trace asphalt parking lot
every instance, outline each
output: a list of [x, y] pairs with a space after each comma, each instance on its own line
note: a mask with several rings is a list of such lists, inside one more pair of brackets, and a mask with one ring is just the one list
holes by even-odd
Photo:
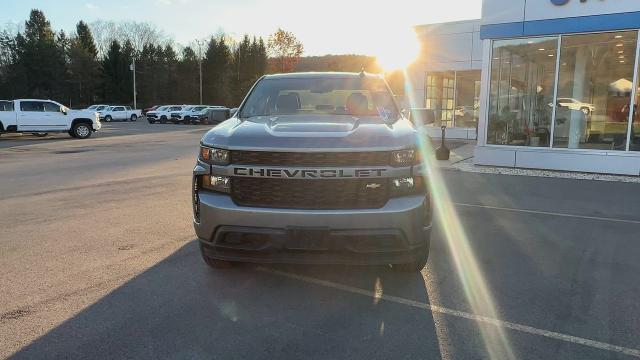
[[[640, 359], [640, 184], [481, 174], [444, 170], [442, 175], [450, 197], [448, 218], [436, 218], [429, 264], [422, 274], [402, 274], [385, 267], [307, 266], [242, 266], [214, 272], [201, 261], [191, 223], [190, 174], [204, 126], [153, 125], [140, 121], [136, 123], [111, 123], [89, 140], [73, 140], [65, 134], [39, 138], [28, 136], [1, 136], [0, 145], [0, 356], [21, 359], [89, 358], [294, 359], [474, 359], [497, 358], [538, 359]], [[447, 231], [459, 221], [463, 232]], [[459, 251], [468, 244], [470, 254]]]

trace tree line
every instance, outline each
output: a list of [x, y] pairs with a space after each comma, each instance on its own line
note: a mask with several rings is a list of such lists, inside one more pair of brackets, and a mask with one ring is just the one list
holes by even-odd
[[119, 27], [114, 22], [98, 22], [90, 25], [82, 21], [78, 22], [74, 33], [69, 36], [63, 31], [54, 31], [42, 11], [34, 9], [20, 31], [3, 30], [0, 34], [0, 99], [29, 98], [43, 98], [52, 99], [76, 108], [98, 103], [133, 104], [133, 82], [132, 65], [135, 58], [135, 67], [138, 107], [146, 107], [159, 104], [176, 103], [199, 103], [200, 91], [200, 64], [202, 68], [203, 104], [237, 106], [253, 83], [267, 71], [268, 59], [267, 47], [263, 39], [246, 35], [239, 42], [221, 34], [193, 45], [180, 48], [173, 45], [162, 32], [145, 23], [129, 23]]
[[[89, 24], [79, 20], [73, 33], [69, 35], [62, 31], [54, 31], [42, 11], [33, 9], [23, 27], [6, 28], [0, 32], [0, 99], [41, 98], [56, 100], [70, 107], [79, 108], [98, 103], [133, 105], [133, 75], [131, 68], [135, 59], [137, 102], [139, 108], [162, 104], [200, 103], [200, 65], [202, 69], [203, 104], [238, 106], [254, 82], [265, 73], [300, 71], [357, 71], [381, 72], [374, 57], [359, 55], [334, 55], [301, 57], [305, 48], [292, 33], [279, 29], [265, 41], [259, 37], [244, 36], [239, 42], [222, 33], [186, 46], [175, 45], [165, 33], [151, 24], [142, 22], [117, 22], [100, 20]], [[395, 93], [403, 93], [403, 78], [397, 74], [386, 74]]]

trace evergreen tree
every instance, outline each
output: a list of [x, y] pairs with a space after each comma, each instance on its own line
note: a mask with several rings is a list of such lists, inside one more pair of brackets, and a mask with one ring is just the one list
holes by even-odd
[[177, 76], [179, 80], [176, 87], [176, 98], [178, 103], [199, 103], [199, 60], [197, 55], [191, 47], [187, 47], [183, 49], [181, 58], [177, 66]]
[[77, 24], [77, 35], [70, 42], [68, 53], [68, 63], [69, 81], [70, 87], [69, 92], [69, 96], [71, 103], [77, 106], [86, 106], [97, 101], [97, 91], [99, 86], [100, 68], [97, 58], [97, 51], [90, 31], [86, 25], [82, 21]]
[[76, 25], [76, 33], [77, 41], [82, 49], [91, 55], [93, 59], [97, 59], [97, 55], [98, 53], [96, 45], [91, 31], [88, 25], [85, 22], [81, 21]]
[[176, 90], [178, 80], [176, 72], [178, 61], [176, 53], [171, 45], [167, 45], [161, 50], [162, 58], [161, 71], [157, 73], [160, 77], [161, 82], [160, 86], [160, 98], [162, 102], [169, 103], [177, 101]]
[[203, 63], [204, 102], [213, 105], [232, 105], [231, 95], [229, 91], [229, 85], [231, 81], [231, 73], [232, 61], [231, 52], [225, 41], [224, 36], [218, 39], [212, 38], [209, 43]]
[[136, 52], [133, 45], [131, 41], [127, 39], [124, 43], [122, 49], [122, 56], [120, 65], [123, 76], [119, 94], [119, 104], [126, 104], [133, 105], [133, 73], [131, 70], [131, 65], [132, 65], [134, 56], [136, 56]]
[[65, 73], [65, 61], [63, 52], [57, 45], [54, 33], [49, 22], [41, 11], [35, 9], [31, 11], [30, 18], [25, 23], [25, 31], [24, 36], [20, 35], [16, 38], [17, 56], [17, 62], [22, 73], [18, 75], [26, 80], [26, 87], [20, 91], [27, 91], [20, 95], [44, 98], [58, 98], [62, 96]]
[[112, 41], [102, 62], [103, 76], [103, 98], [105, 102], [119, 102], [121, 98], [121, 89], [123, 88], [124, 76], [122, 65], [123, 61], [122, 49], [120, 43], [116, 40]]

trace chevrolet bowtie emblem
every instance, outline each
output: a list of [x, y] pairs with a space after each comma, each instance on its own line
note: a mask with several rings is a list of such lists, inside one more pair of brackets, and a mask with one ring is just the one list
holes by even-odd
[[370, 183], [372, 184], [367, 184], [366, 187], [368, 189], [376, 189], [381, 187], [381, 184], [377, 183]]

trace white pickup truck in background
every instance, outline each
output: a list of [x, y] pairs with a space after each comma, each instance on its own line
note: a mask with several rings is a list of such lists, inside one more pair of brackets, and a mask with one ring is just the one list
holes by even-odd
[[49, 100], [31, 99], [20, 99], [22, 100], [0, 101], [0, 133], [12, 132], [17, 133], [30, 133], [41, 136], [51, 132], [68, 132], [72, 137], [82, 139], [89, 138], [94, 131], [98, 131], [101, 127], [100, 120], [96, 112], [81, 110], [72, 110], [54, 101]]
[[162, 106], [156, 109], [155, 111], [151, 111], [146, 114], [148, 122], [152, 124], [156, 122], [159, 122], [163, 124], [171, 121], [171, 113], [177, 112], [181, 112], [186, 105], [165, 105], [167, 106]]
[[137, 121], [138, 118], [142, 116], [142, 111], [140, 110], [133, 109], [129, 106], [111, 106], [98, 112], [100, 119], [106, 122], [110, 122], [114, 120], [121, 121]]

